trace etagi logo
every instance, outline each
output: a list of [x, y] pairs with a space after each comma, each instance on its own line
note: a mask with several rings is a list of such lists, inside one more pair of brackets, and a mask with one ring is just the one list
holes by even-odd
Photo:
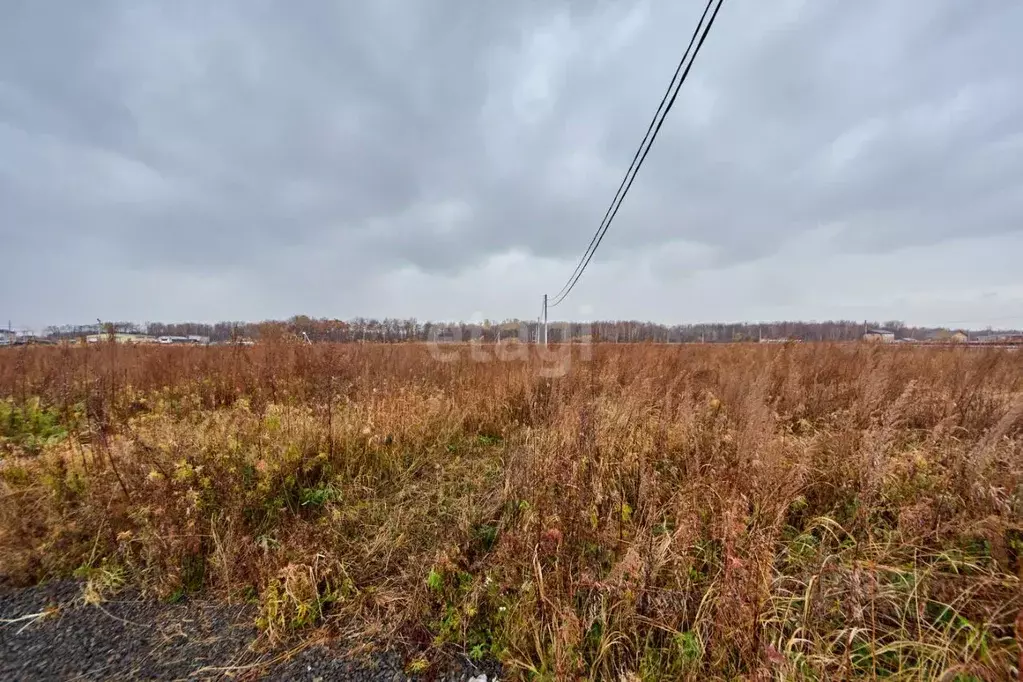
[[560, 322], [547, 324], [548, 343], [544, 346], [538, 324], [522, 322], [488, 326], [472, 323], [464, 325], [458, 324], [433, 327], [428, 335], [427, 346], [432, 357], [439, 362], [449, 363], [463, 361], [480, 363], [491, 362], [526, 362], [536, 366], [540, 375], [545, 378], [557, 378], [568, 374], [574, 362], [586, 362], [592, 358], [592, 330], [589, 324]]

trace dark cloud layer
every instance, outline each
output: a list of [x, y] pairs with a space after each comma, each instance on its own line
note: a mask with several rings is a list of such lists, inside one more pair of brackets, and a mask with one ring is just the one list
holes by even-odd
[[[7, 0], [0, 32], [0, 312], [26, 325], [96, 318], [261, 318], [300, 312], [322, 315], [530, 316], [542, 290], [558, 290], [598, 224], [699, 14], [697, 3], [572, 0], [515, 3], [310, 1], [286, 4], [267, 0], [207, 2]], [[671, 319], [892, 314], [909, 319], [1023, 314], [1023, 277], [997, 255], [1018, 245], [1023, 213], [1022, 4], [1008, 0], [882, 2], [728, 0], [669, 120], [579, 292], [579, 307], [566, 314]], [[962, 270], [973, 288], [954, 290], [931, 272], [952, 267]], [[889, 279], [883, 290], [864, 286], [843, 267]], [[812, 295], [790, 277], [793, 271], [816, 279]]]

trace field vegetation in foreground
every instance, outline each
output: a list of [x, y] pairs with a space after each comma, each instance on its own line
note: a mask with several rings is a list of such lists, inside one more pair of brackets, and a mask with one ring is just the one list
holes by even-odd
[[259, 626], [275, 642], [326, 632], [357, 643], [392, 645], [407, 651], [409, 670], [423, 672], [451, 651], [501, 660], [506, 675], [530, 679], [906, 679], [991, 680], [1015, 677], [1021, 651], [1014, 623], [1023, 606], [1023, 359], [1010, 352], [845, 345], [595, 346], [559, 377], [545, 377], [540, 359], [439, 362], [424, 345], [298, 345], [281, 342], [246, 348], [61, 347], [0, 351], [0, 575], [8, 585], [78, 575], [94, 600], [128, 584], [170, 601], [196, 595], [259, 603]]

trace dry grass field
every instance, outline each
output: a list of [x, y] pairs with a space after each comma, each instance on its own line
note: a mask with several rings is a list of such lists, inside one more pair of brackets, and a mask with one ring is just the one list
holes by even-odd
[[172, 601], [195, 594], [260, 603], [260, 624], [269, 639], [284, 643], [321, 631], [356, 642], [402, 647], [411, 671], [425, 671], [447, 651], [500, 660], [507, 674], [525, 679], [905, 679], [984, 680], [1015, 678], [1021, 652], [1015, 622], [1023, 607], [1023, 359], [1010, 352], [845, 345], [595, 346], [562, 377], [544, 377], [539, 359], [438, 362], [424, 345], [305, 345], [274, 343], [248, 348], [73, 347], [8, 349], [0, 354], [0, 580], [12, 585], [72, 574], [82, 579], [88, 599], [99, 600], [127, 584]]

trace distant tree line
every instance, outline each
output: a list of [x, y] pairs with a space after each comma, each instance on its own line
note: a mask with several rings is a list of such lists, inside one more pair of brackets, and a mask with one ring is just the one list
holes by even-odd
[[[72, 338], [113, 331], [124, 333], [143, 333], [155, 336], [177, 336], [202, 335], [217, 343], [246, 339], [259, 340], [284, 335], [295, 335], [316, 342], [365, 342], [396, 343], [408, 341], [468, 341], [495, 342], [499, 339], [519, 338], [531, 342], [538, 338], [539, 322], [517, 320], [443, 323], [393, 318], [374, 319], [360, 317], [348, 320], [321, 318], [298, 315], [283, 321], [198, 323], [194, 322], [174, 323], [151, 322], [143, 324], [127, 322], [106, 322], [89, 325], [68, 325], [48, 327], [43, 334], [52, 338]], [[640, 321], [615, 320], [584, 323], [549, 323], [548, 340], [553, 343], [575, 340], [614, 343], [710, 343], [770, 340], [831, 341], [848, 341], [860, 339], [866, 329], [882, 328], [894, 331], [897, 338], [926, 339], [941, 328], [908, 326], [900, 321], [786, 321], [762, 323], [705, 323], [668, 325]]]

